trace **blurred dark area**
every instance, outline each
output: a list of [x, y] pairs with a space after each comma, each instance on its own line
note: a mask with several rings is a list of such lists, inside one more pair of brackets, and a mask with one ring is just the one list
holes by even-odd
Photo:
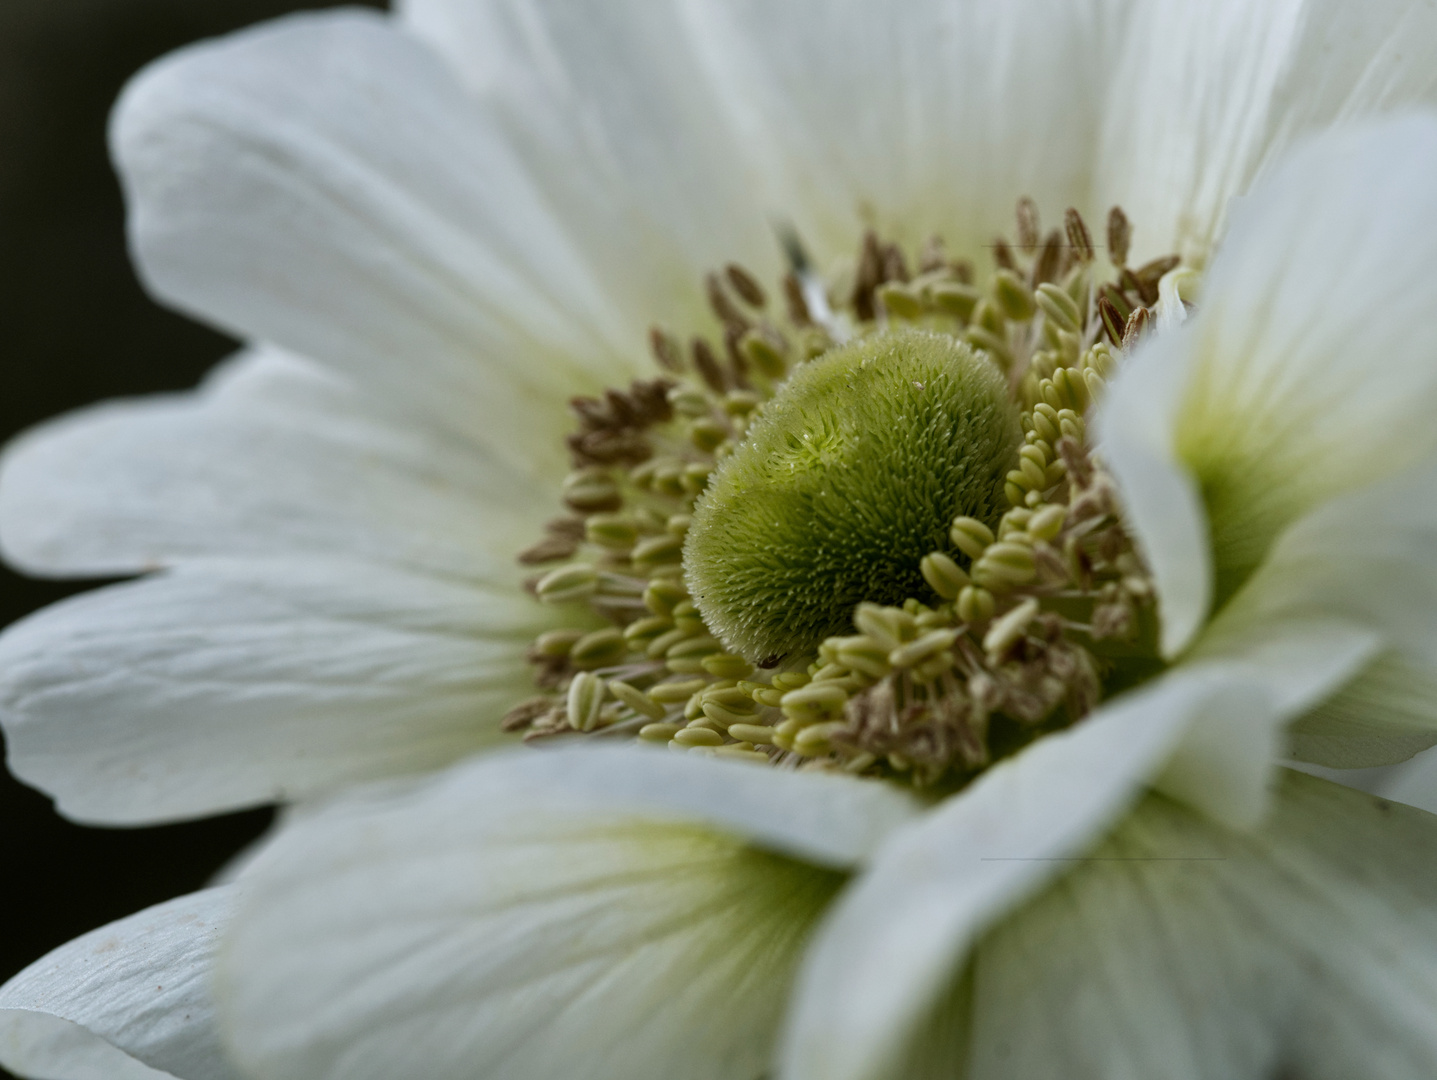
[[[104, 135], [109, 108], [127, 78], [148, 61], [180, 45], [304, 7], [333, 6], [268, 0], [0, 0], [0, 353], [0, 434], [8, 437], [48, 417], [99, 399], [189, 387], [235, 343], [158, 307], [144, 295], [127, 260], [120, 191], [108, 160]], [[169, 897], [201, 887], [234, 853], [261, 834], [271, 819], [268, 809], [196, 823], [141, 830], [85, 829], [57, 817], [46, 797], [5, 776], [0, 779], [0, 926], [0, 981], [77, 934]], [[0, 621], [6, 623], [94, 583], [33, 581], [0, 568]]]

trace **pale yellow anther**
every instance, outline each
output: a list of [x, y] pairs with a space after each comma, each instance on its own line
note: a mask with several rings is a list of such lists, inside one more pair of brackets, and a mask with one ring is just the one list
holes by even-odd
[[847, 725], [841, 721], [815, 724], [805, 727], [794, 736], [793, 747], [794, 751], [805, 756], [814, 757], [829, 753], [832, 749], [830, 738], [844, 729]]
[[705, 717], [727, 729], [732, 725], [752, 718], [754, 712], [751, 701], [747, 710], [734, 709], [710, 700], [705, 700], [701, 707]]
[[1051, 321], [1056, 328], [1075, 334], [1080, 330], [1081, 314], [1075, 301], [1065, 290], [1054, 284], [1045, 282], [1039, 285], [1035, 299], [1047, 319]]
[[959, 550], [973, 559], [980, 558], [987, 546], [994, 542], [993, 532], [987, 525], [971, 517], [961, 516], [954, 519], [949, 534], [952, 542]]
[[742, 354], [757, 371], [770, 379], [779, 379], [786, 373], [787, 363], [782, 353], [762, 331], [754, 329], [745, 333], [739, 342], [739, 348]]
[[687, 534], [692, 522], [692, 517], [688, 514], [676, 514], [669, 517], [665, 524], [666, 531], [675, 536], [682, 538]]
[[662, 704], [676, 704], [687, 701], [692, 696], [703, 689], [706, 684], [704, 679], [693, 679], [689, 680], [661, 682], [650, 688], [646, 694], [654, 700]]
[[993, 294], [996, 304], [1008, 318], [1017, 321], [1022, 321], [1032, 317], [1036, 309], [1033, 295], [1022, 281], [1011, 271], [1000, 269], [992, 279]]
[[888, 674], [889, 668], [887, 656], [892, 647], [885, 648], [884, 642], [865, 634], [846, 638], [838, 639], [837, 653], [840, 663], [851, 670], [860, 671], [875, 678], [881, 678]]
[[670, 648], [692, 636], [692, 631], [684, 628], [677, 627], [654, 638], [648, 645], [645, 650], [646, 655], [654, 660], [665, 656]]
[[655, 723], [643, 726], [638, 733], [640, 739], [653, 742], [669, 742], [677, 732], [684, 730], [683, 726], [675, 723]]
[[566, 707], [567, 722], [575, 731], [589, 732], [597, 726], [606, 690], [604, 680], [589, 672], [581, 672], [573, 677], [568, 688]]
[[563, 481], [562, 496], [565, 502], [574, 509], [595, 511], [615, 508], [620, 502], [619, 488], [605, 472], [594, 467], [572, 473]]
[[954, 600], [963, 587], [970, 583], [969, 575], [946, 553], [934, 551], [920, 561], [920, 572], [933, 591], [946, 600]]
[[689, 388], [678, 387], [670, 391], [668, 395], [668, 401], [675, 412], [682, 416], [695, 417], [707, 416], [711, 411], [710, 401], [702, 392]]
[[712, 451], [728, 437], [728, 428], [710, 417], [702, 417], [693, 421], [690, 430], [690, 440], [697, 449], [707, 452]]
[[814, 683], [807, 686], [785, 693], [780, 704], [785, 713], [797, 713], [809, 715], [841, 710], [847, 702], [849, 696], [845, 690], [830, 683]]
[[571, 652], [575, 643], [584, 636], [584, 632], [576, 629], [555, 629], [542, 634], [534, 641], [534, 649], [541, 656], [556, 658], [566, 656]]
[[775, 729], [771, 726], [746, 723], [735, 723], [730, 725], [729, 732], [730, 736], [737, 739], [760, 745], [772, 745], [774, 740]]
[[583, 599], [594, 594], [598, 586], [598, 574], [593, 566], [586, 564], [574, 564], [550, 572], [540, 579], [535, 588], [539, 599], [546, 603], [560, 603]]
[[907, 668], [918, 664], [951, 646], [958, 636], [958, 630], [949, 628], [930, 631], [913, 641], [893, 650], [889, 655], [888, 660], [894, 667]]
[[804, 671], [779, 672], [771, 677], [771, 682], [774, 687], [784, 692], [805, 686], [811, 681], [811, 677]]
[[722, 745], [725, 736], [710, 728], [704, 727], [687, 727], [674, 733], [672, 740], [681, 746], [688, 747], [702, 746], [715, 747]]
[[682, 549], [682, 538], [667, 534], [648, 538], [636, 544], [629, 556], [636, 566], [643, 567], [679, 561]]
[[741, 657], [726, 653], [716, 653], [702, 658], [701, 663], [704, 670], [711, 674], [726, 678], [739, 678], [751, 672], [751, 665]]
[[1048, 505], [1034, 513], [1027, 523], [1027, 533], [1035, 539], [1045, 541], [1054, 539], [1062, 529], [1067, 513], [1066, 505]]
[[969, 624], [982, 623], [992, 618], [996, 607], [996, 601], [990, 590], [979, 586], [969, 586], [960, 593], [956, 607], [959, 618]]
[[613, 549], [626, 549], [633, 545], [638, 537], [638, 531], [634, 522], [626, 516], [614, 514], [596, 514], [589, 517], [585, 523], [586, 538], [591, 542], [601, 546]]
[[630, 647], [639, 650], [644, 649], [652, 639], [673, 629], [674, 625], [672, 619], [664, 616], [650, 616], [635, 621], [624, 628], [623, 634]]
[[877, 298], [890, 317], [905, 319], [915, 319], [923, 315], [923, 304], [921, 299], [901, 283], [891, 282], [877, 289]]
[[578, 666], [586, 668], [597, 668], [607, 666], [618, 662], [627, 654], [628, 645], [620, 631], [615, 627], [609, 627], [584, 635], [574, 644], [569, 655], [571, 662]]
[[928, 295], [933, 305], [943, 312], [964, 321], [970, 319], [981, 297], [979, 290], [963, 283], [950, 281], [937, 283], [928, 288]]
[[650, 582], [643, 594], [643, 600], [646, 607], [656, 615], [670, 616], [676, 605], [689, 599], [687, 590], [676, 581], [660, 578]]
[[1029, 598], [1024, 601], [995, 621], [983, 638], [983, 649], [991, 656], [1000, 656], [1020, 640], [1039, 610], [1039, 605], [1037, 599]]
[[655, 721], [663, 719], [666, 709], [643, 692], [622, 681], [609, 681], [608, 686], [609, 692], [615, 699], [631, 709], [636, 713]]
[[746, 748], [737, 745], [717, 747], [713, 752], [715, 756], [722, 759], [742, 761], [754, 764], [767, 764], [770, 760], [768, 755], [760, 751]]
[[901, 609], [863, 602], [854, 611], [854, 625], [865, 634], [883, 643], [890, 649], [916, 636], [917, 628], [912, 616]]

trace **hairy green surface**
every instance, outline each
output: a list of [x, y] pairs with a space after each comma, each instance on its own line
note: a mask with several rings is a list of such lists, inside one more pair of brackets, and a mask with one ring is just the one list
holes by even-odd
[[906, 330], [853, 342], [799, 368], [757, 418], [744, 442], [716, 471], [698, 502], [683, 553], [687, 585], [707, 625], [731, 648], [756, 663], [769, 664], [812, 651], [825, 637], [848, 628], [854, 607], [863, 600], [888, 604], [929, 593], [917, 567], [924, 554], [949, 547], [947, 532], [954, 515], [967, 514], [993, 525], [1006, 505], [1001, 488], [1022, 440], [1018, 412], [1002, 376], [989, 360], [949, 336]]

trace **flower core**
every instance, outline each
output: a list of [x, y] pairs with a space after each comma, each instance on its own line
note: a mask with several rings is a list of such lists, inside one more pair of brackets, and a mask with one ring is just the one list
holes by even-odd
[[568, 440], [575, 466], [561, 493], [569, 514], [550, 523], [547, 536], [519, 557], [526, 564], [563, 563], [530, 580], [531, 591], [571, 624], [541, 635], [529, 653], [542, 694], [511, 709], [504, 726], [527, 738], [635, 736], [677, 748], [780, 765], [889, 776], [922, 785], [956, 785], [1040, 735], [1080, 720], [1104, 695], [1157, 670], [1157, 618], [1152, 583], [1120, 519], [1116, 489], [1090, 451], [1084, 417], [1126, 348], [1147, 331], [1161, 278], [1179, 265], [1175, 256], [1128, 268], [1128, 220], [1114, 207], [1103, 261], [1077, 211], [1043, 238], [1034, 204], [1019, 202], [1017, 243], [994, 243], [995, 270], [980, 287], [968, 262], [948, 258], [936, 237], [923, 247], [915, 275], [903, 250], [868, 232], [855, 262], [822, 279], [792, 239], [783, 316], [751, 274], [735, 265], [705, 281], [710, 305], [724, 333], [721, 350], [699, 335], [687, 347], [657, 328], [650, 340], [663, 377], [571, 402], [580, 427]]

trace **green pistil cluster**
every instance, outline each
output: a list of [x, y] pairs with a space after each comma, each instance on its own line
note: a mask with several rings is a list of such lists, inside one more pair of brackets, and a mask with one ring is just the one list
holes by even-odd
[[505, 726], [527, 738], [635, 736], [681, 749], [783, 765], [905, 777], [916, 784], [956, 783], [1041, 733], [1079, 720], [1109, 690], [1156, 664], [1153, 586], [1120, 521], [1114, 486], [1091, 455], [1084, 418], [1122, 354], [1145, 330], [1159, 279], [1176, 260], [1126, 269], [1127, 221], [1116, 208], [1109, 219], [1107, 266], [1100, 266], [1082, 218], [1069, 210], [1064, 230], [1040, 239], [1036, 211], [1026, 199], [1018, 207], [1018, 242], [995, 245], [998, 268], [980, 289], [970, 269], [930, 241], [911, 276], [902, 250], [870, 234], [849, 271], [821, 284], [801, 268], [783, 283], [786, 311], [779, 315], [753, 277], [736, 266], [706, 281], [723, 344], [695, 337], [686, 348], [657, 329], [651, 341], [664, 377], [574, 403], [580, 429], [568, 441], [576, 465], [562, 492], [568, 511], [520, 560], [556, 566], [530, 581], [535, 595], [575, 625], [543, 634], [530, 650], [541, 695], [510, 710]]

